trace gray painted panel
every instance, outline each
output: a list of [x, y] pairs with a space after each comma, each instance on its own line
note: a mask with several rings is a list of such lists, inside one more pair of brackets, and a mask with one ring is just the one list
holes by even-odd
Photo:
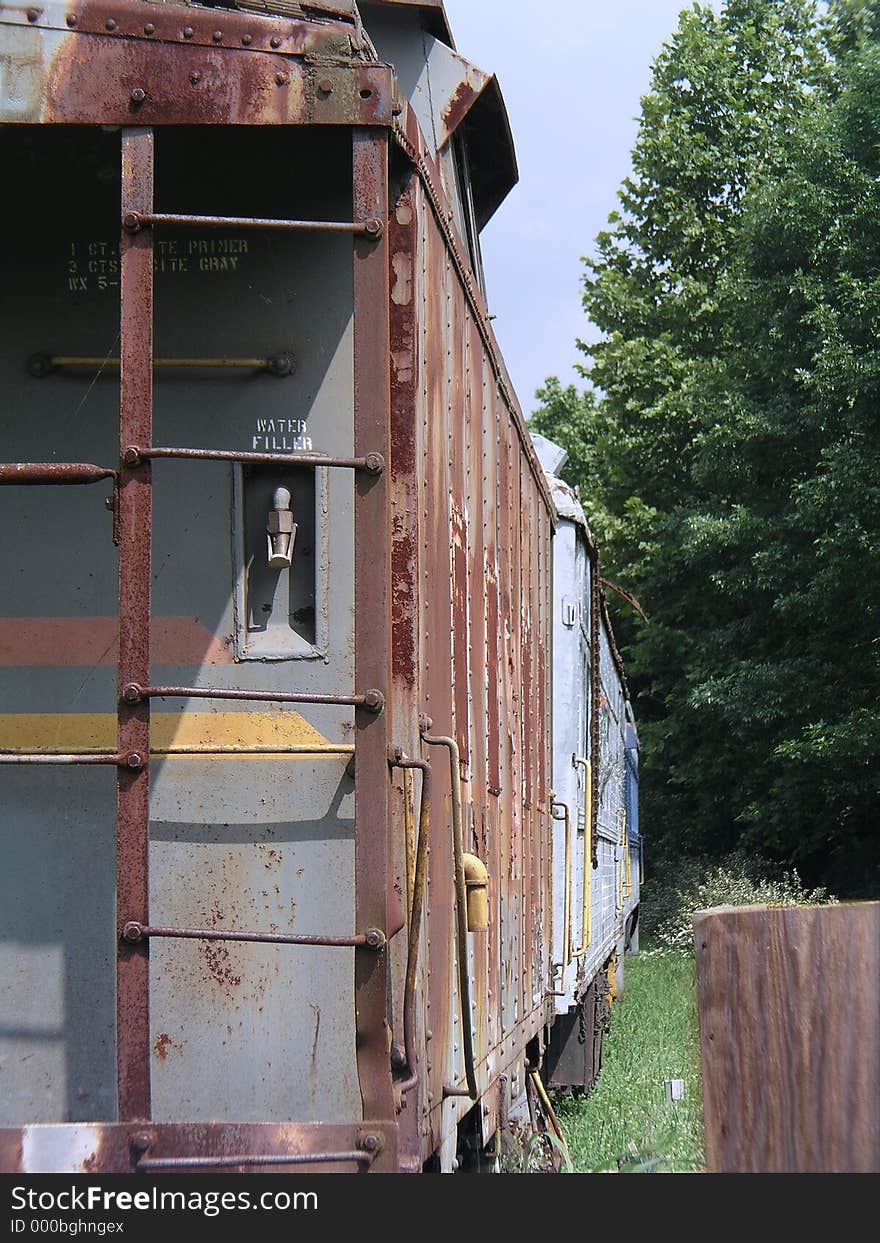
[[[115, 1113], [114, 1014], [115, 773], [104, 769], [2, 769], [5, 868], [0, 947], [0, 1111], [7, 1122], [111, 1119]], [[285, 379], [249, 372], [159, 371], [155, 387], [155, 444], [276, 451], [297, 448], [293, 436], [308, 435], [316, 451], [352, 453], [351, 240], [344, 237], [163, 230], [157, 236], [156, 355], [251, 357], [292, 350], [297, 372]], [[352, 951], [156, 940], [152, 948], [154, 1112], [161, 1119], [343, 1120], [361, 1113], [354, 1052]], [[118, 135], [68, 131], [3, 135], [9, 165], [22, 169], [21, 198], [3, 207], [9, 284], [0, 377], [6, 399], [0, 421], [0, 460], [91, 460], [112, 467], [117, 455], [118, 379], [88, 371], [29, 377], [24, 362], [35, 351], [104, 357], [118, 353]], [[172, 925], [347, 934], [354, 930], [353, 788], [346, 755], [315, 758], [153, 760], [151, 916]], [[328, 471], [326, 518], [334, 571], [326, 586], [327, 655], [323, 660], [234, 663], [233, 466], [163, 460], [154, 466], [154, 616], [185, 621], [185, 636], [155, 641], [154, 682], [351, 694], [353, 687], [353, 480], [350, 471]], [[344, 131], [313, 134], [164, 132], [158, 138], [157, 210], [335, 219], [351, 217], [350, 144]], [[103, 485], [78, 488], [0, 488], [0, 521], [17, 535], [0, 548], [1, 618], [109, 619], [116, 615], [117, 563]], [[61, 632], [56, 666], [39, 624], [4, 629], [12, 654], [0, 670], [0, 713], [62, 714], [58, 729], [83, 728], [83, 713], [115, 713], [113, 634], [99, 665], [72, 650], [110, 623]], [[153, 704], [158, 727], [166, 714], [273, 716], [273, 706], [170, 700]], [[352, 710], [317, 706], [298, 713], [331, 742], [352, 742]], [[59, 178], [77, 212], [60, 233], [51, 213]], [[28, 628], [44, 637], [42, 655], [29, 651]], [[321, 179], [299, 176], [304, 167], [321, 169]]]

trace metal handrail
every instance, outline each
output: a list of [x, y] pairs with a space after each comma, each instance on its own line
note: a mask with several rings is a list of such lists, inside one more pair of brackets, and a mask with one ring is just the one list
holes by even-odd
[[462, 1034], [467, 1090], [445, 1087], [444, 1096], [467, 1095], [474, 1101], [480, 1096], [477, 1084], [471, 1020], [470, 984], [467, 933], [467, 896], [463, 858], [463, 822], [460, 783], [460, 755], [456, 740], [448, 736], [433, 736], [423, 730], [421, 736], [428, 746], [444, 746], [449, 750], [453, 825], [453, 847], [455, 878], [456, 934], [459, 970], [459, 995], [463, 1029]]
[[553, 814], [553, 807], [561, 807], [564, 813], [565, 835], [564, 887], [563, 900], [563, 942], [562, 977], [563, 989], [565, 974], [572, 958], [572, 936], [571, 921], [573, 868], [572, 863], [572, 820], [570, 807], [567, 803], [553, 798], [551, 802], [551, 817], [557, 821], [561, 818]]
[[415, 854], [407, 952], [407, 960], [403, 1006], [404, 1022], [404, 1049], [408, 1073], [407, 1078], [395, 1085], [402, 1096], [418, 1084], [415, 1020], [415, 997], [422, 918], [427, 878], [427, 866], [430, 830], [431, 784], [431, 766], [428, 761], [410, 758], [398, 752], [393, 763], [406, 771], [419, 768], [422, 772], [418, 840]]
[[585, 953], [592, 941], [591, 912], [592, 884], [592, 867], [591, 834], [589, 827], [592, 823], [592, 806], [593, 800], [592, 777], [592, 766], [589, 760], [575, 755], [572, 759], [575, 767], [583, 767], [585, 774], [585, 816], [583, 856], [583, 891], [581, 932], [583, 945], [572, 951], [572, 959], [577, 959]]

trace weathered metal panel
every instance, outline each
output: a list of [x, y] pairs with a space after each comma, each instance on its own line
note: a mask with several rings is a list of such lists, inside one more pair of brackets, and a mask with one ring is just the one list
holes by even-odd
[[[152, 916], [157, 924], [346, 935], [354, 930], [353, 788], [346, 756], [171, 756], [180, 746], [352, 745], [353, 712], [333, 707], [220, 711], [220, 703], [160, 701], [154, 704], [150, 863]], [[304, 238], [169, 229], [156, 234], [156, 343], [160, 354], [236, 355], [293, 348], [299, 369], [287, 379], [230, 372], [163, 372], [155, 383], [157, 434], [166, 443], [249, 450], [270, 424], [304, 425], [316, 451], [352, 452], [352, 240], [342, 237]], [[8, 1122], [115, 1118], [113, 955], [112, 794], [109, 774], [78, 768], [4, 771], [7, 807], [14, 810], [22, 847], [9, 879], [20, 895], [4, 905], [5, 937], [35, 943], [6, 980], [3, 1020], [18, 1056], [13, 1064], [31, 1072], [2, 1093]], [[161, 940], [151, 942], [152, 1109], [156, 1118], [351, 1119], [362, 1115], [354, 1048], [353, 951]], [[35, 350], [102, 357], [114, 352], [118, 329], [118, 136], [74, 130], [40, 131], [33, 140], [18, 128], [4, 132], [10, 162], [32, 169], [16, 204], [6, 201], [4, 233], [15, 244], [6, 271], [14, 315], [4, 320], [3, 386], [10, 398], [2, 424], [4, 460], [38, 460], [58, 454], [114, 464], [118, 379], [94, 369], [34, 378], [23, 364]], [[97, 489], [2, 489], [4, 526], [20, 535], [4, 545], [4, 578], [17, 588], [4, 602], [3, 746], [115, 748], [115, 639], [112, 525]], [[232, 465], [164, 460], [154, 464], [154, 669], [163, 681], [241, 688], [350, 692], [353, 687], [353, 485], [350, 471], [329, 471], [327, 499], [334, 565], [324, 606], [330, 625], [330, 660], [233, 663]], [[195, 209], [290, 208], [344, 219], [351, 211], [350, 143], [324, 133], [324, 185], [279, 186], [261, 134], [240, 139], [187, 132], [157, 136], [159, 171]], [[53, 207], [46, 180], [65, 167], [76, 212], [62, 234], [35, 252], [22, 225], [38, 229]], [[202, 177], [201, 160], [219, 169], [225, 157], [250, 172], [221, 191]], [[304, 134], [290, 160], [314, 156]], [[38, 550], [53, 549], [53, 574], [47, 576]], [[91, 879], [87, 902], [78, 888], [83, 874]], [[57, 860], [47, 884], [45, 857]], [[23, 1031], [14, 1015], [30, 1015]]]
[[[224, 10], [222, 14], [192, 6], [164, 4], [145, 11], [141, 0], [84, 0], [71, 4], [48, 0], [42, 6], [29, 8], [4, 7], [0, 13], [2, 40], [0, 84], [0, 122], [139, 125], [194, 124], [292, 125], [390, 124], [392, 76], [389, 67], [365, 62], [363, 49], [352, 50], [353, 26], [340, 22], [311, 23]], [[305, 62], [305, 56], [326, 58], [319, 71]]]

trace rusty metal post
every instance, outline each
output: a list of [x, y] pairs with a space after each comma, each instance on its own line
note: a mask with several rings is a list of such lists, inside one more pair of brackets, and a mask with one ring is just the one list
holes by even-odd
[[[153, 233], [149, 228], [134, 234], [121, 227], [120, 417], [118, 751], [129, 759], [119, 770], [117, 789], [117, 1069], [119, 1118], [123, 1121], [150, 1118], [149, 939], [130, 944], [121, 933], [131, 919], [149, 925], [148, 889], [150, 700], [129, 703], [122, 692], [128, 683], [150, 684], [151, 470], [149, 459], [129, 467], [123, 457], [125, 446], [152, 444]], [[154, 135], [151, 129], [133, 128], [122, 131], [122, 213], [153, 210]]]
[[[390, 621], [390, 494], [386, 473], [373, 476], [357, 473], [355, 479], [355, 683], [377, 687], [386, 694], [386, 708], [379, 714], [358, 708], [355, 714], [356, 927], [389, 927], [387, 826], [389, 821], [391, 784], [388, 763], [391, 734], [388, 698], [391, 664]], [[386, 132], [355, 127], [353, 134], [353, 210], [356, 219], [379, 219], [384, 228], [375, 236], [354, 238], [354, 454], [377, 452], [390, 461], [390, 407], [387, 219], [388, 215], [388, 142]], [[356, 1034], [358, 1071], [365, 1119], [390, 1119], [395, 1117], [388, 1039], [388, 951], [355, 949]], [[392, 1169], [396, 1154], [385, 1151], [376, 1165]]]

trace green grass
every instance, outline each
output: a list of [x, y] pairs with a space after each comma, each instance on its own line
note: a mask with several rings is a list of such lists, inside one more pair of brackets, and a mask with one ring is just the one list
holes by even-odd
[[[574, 1172], [614, 1171], [629, 1172], [686, 1172], [704, 1169], [698, 1026], [694, 959], [679, 953], [653, 954], [649, 952], [625, 960], [626, 1000], [613, 1004], [611, 1033], [606, 1036], [602, 1072], [595, 1090], [586, 1098], [564, 1098], [557, 1102], [557, 1111], [570, 1148]], [[684, 1099], [673, 1104], [666, 1102], [665, 1080], [684, 1080]]]

